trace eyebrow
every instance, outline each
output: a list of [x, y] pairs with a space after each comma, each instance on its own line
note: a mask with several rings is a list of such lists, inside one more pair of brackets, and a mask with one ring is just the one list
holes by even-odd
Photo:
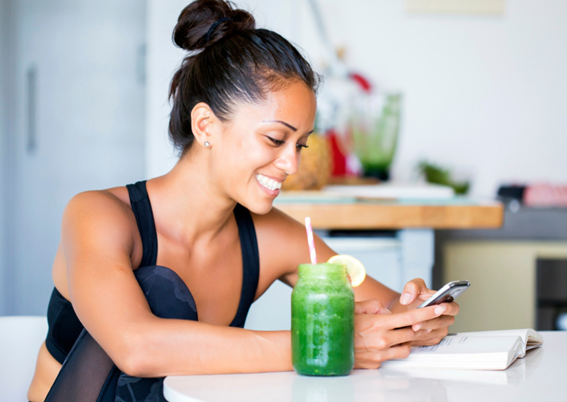
[[289, 128], [295, 132], [297, 131], [297, 128], [296, 128], [289, 124], [283, 121], [279, 120], [267, 120], [262, 122], [275, 123], [279, 123]]
[[[298, 129], [285, 122], [278, 120], [268, 120], [263, 122], [273, 123], [274, 122], [282, 124], [296, 132], [297, 130]], [[314, 129], [309, 132], [303, 135], [308, 135], [312, 134], [315, 130]]]

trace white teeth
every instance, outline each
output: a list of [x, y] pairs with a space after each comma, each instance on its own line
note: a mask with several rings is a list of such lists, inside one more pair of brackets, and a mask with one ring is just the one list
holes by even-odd
[[272, 191], [276, 190], [281, 188], [281, 183], [267, 177], [257, 173], [256, 177], [260, 184]]

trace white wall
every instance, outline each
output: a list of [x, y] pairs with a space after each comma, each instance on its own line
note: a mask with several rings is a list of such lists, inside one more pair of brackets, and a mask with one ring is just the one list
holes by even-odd
[[[567, 3], [563, 0], [507, 0], [505, 14], [500, 17], [460, 15], [410, 15], [404, 12], [404, 0], [319, 0], [333, 41], [337, 45], [346, 45], [350, 65], [363, 72], [383, 88], [401, 90], [405, 94], [402, 133], [393, 173], [396, 178], [407, 178], [418, 159], [424, 157], [471, 172], [474, 179], [473, 194], [493, 196], [498, 184], [504, 181], [525, 181], [544, 180], [565, 182], [567, 178], [567, 113], [563, 110], [567, 104], [567, 54], [565, 43], [567, 36]], [[303, 0], [299, 12], [299, 42], [315, 61], [321, 59], [320, 43], [315, 33], [309, 10]]]
[[[167, 99], [170, 80], [185, 56], [185, 52], [175, 47], [171, 38], [178, 17], [183, 8], [189, 4], [190, 0], [148, 0], [147, 25], [148, 38], [147, 49], [147, 101], [146, 108], [147, 112], [146, 125], [146, 172], [148, 178], [162, 175], [171, 169], [176, 162], [177, 158], [170, 143], [168, 135], [168, 128], [169, 114], [171, 109]], [[295, 3], [299, 0], [250, 0], [234, 2], [239, 6], [253, 12], [259, 27], [268, 27], [277, 31], [290, 39], [295, 40], [296, 25], [294, 13], [297, 8]]]
[[[405, 96], [402, 132], [393, 171], [394, 179], [409, 179], [417, 160], [424, 158], [457, 168], [474, 179], [473, 195], [493, 196], [499, 183], [506, 181], [566, 180], [567, 114], [562, 110], [567, 103], [567, 55], [564, 44], [567, 33], [567, 2], [560, 0], [507, 0], [504, 16], [440, 15], [411, 15], [404, 12], [404, 0], [319, 0], [333, 43], [347, 47], [347, 60], [352, 67], [370, 77], [382, 89], [403, 91]], [[180, 0], [148, 0], [149, 12], [147, 172], [150, 177], [163, 173], [175, 163], [167, 138], [167, 116], [170, 111], [166, 101], [167, 85], [184, 53], [174, 49], [170, 38], [178, 13], [189, 2]], [[262, 24], [275, 29], [302, 47], [316, 66], [322, 58], [322, 50], [306, 0], [258, 0], [248, 2]]]
[[10, 156], [8, 151], [10, 142], [8, 121], [9, 107], [8, 97], [9, 91], [9, 65], [8, 63], [10, 51], [10, 27], [8, 15], [10, 8], [9, 0], [0, 0], [0, 312], [4, 311], [6, 303], [6, 292], [4, 291], [8, 283], [9, 275], [6, 268], [8, 261], [7, 255], [8, 251], [7, 238], [8, 234], [6, 230], [8, 213], [7, 209], [8, 201], [8, 175], [10, 164]]

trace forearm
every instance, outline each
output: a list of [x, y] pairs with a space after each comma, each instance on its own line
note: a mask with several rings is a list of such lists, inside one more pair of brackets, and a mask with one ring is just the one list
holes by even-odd
[[137, 349], [132, 352], [137, 354], [131, 369], [139, 377], [158, 377], [170, 375], [217, 374], [292, 371], [291, 354], [291, 337], [289, 331], [252, 331], [239, 328], [218, 326], [191, 321], [159, 319], [151, 329], [140, 336]]

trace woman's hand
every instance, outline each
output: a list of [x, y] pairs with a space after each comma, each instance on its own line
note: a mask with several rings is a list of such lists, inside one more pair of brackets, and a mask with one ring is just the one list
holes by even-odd
[[[442, 314], [433, 319], [413, 324], [412, 328], [416, 333], [417, 339], [411, 342], [412, 346], [436, 345], [448, 334], [448, 328], [455, 320], [454, 316], [459, 313], [459, 305], [455, 302], [443, 303], [433, 307]], [[433, 295], [436, 291], [428, 289], [422, 279], [414, 279], [405, 285], [401, 296], [399, 300], [399, 305], [404, 306], [406, 311], [413, 310], [423, 302]]]
[[434, 306], [418, 309], [413, 309], [398, 313], [392, 313], [376, 299], [373, 299], [355, 303], [355, 368], [378, 368], [383, 361], [394, 359], [405, 358], [409, 354], [412, 344], [430, 338], [426, 330], [413, 331], [412, 326], [421, 323], [426, 323], [438, 319], [444, 311]]

